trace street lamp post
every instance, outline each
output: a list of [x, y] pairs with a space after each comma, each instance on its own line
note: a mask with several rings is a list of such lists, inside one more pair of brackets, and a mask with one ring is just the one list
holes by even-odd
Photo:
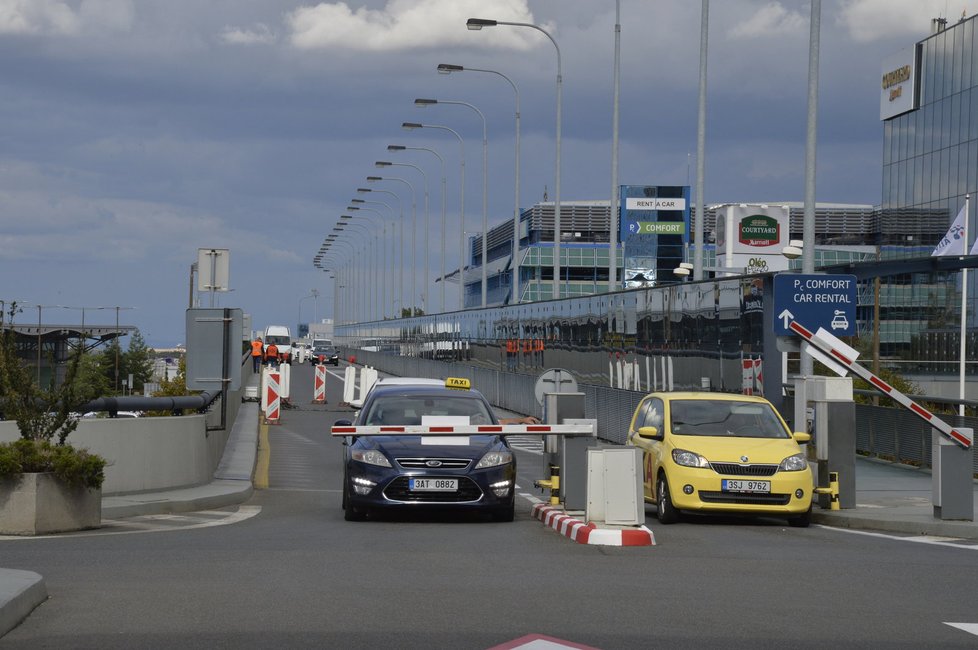
[[[383, 313], [386, 299], [385, 282], [387, 276], [386, 257], [383, 253], [383, 246], [378, 243], [378, 233], [382, 227], [386, 236], [386, 223], [376, 221], [371, 217], [364, 215], [358, 215], [374, 228], [371, 232], [374, 238], [374, 296], [374, 301], [378, 304], [375, 313]], [[378, 211], [368, 207], [348, 206], [347, 210], [358, 211], [371, 211], [383, 218], [383, 214]], [[343, 215], [340, 219], [354, 219], [354, 215]], [[377, 285], [380, 285], [380, 295], [378, 296]], [[382, 281], [379, 276], [384, 277]]]
[[[465, 206], [465, 162], [464, 141], [458, 132], [448, 126], [406, 122], [401, 125], [406, 130], [413, 130], [421, 128], [428, 128], [449, 131], [458, 139], [460, 146], [460, 233], [459, 241], [460, 245], [459, 276], [459, 290], [458, 307], [459, 311], [464, 310], [464, 261], [465, 257], [464, 250]], [[445, 270], [445, 254], [443, 249], [441, 275], [444, 284]]]
[[[381, 201], [368, 201], [361, 199], [351, 199], [351, 203], [360, 204], [357, 206], [351, 206], [347, 209], [354, 210], [364, 210], [373, 212], [384, 219], [385, 215], [377, 209], [368, 206], [367, 204], [384, 205], [391, 211], [391, 217], [397, 217], [390, 205]], [[381, 302], [384, 319], [387, 315], [387, 280], [390, 276], [387, 272], [386, 254], [383, 261], [383, 280], [381, 283]], [[394, 271], [396, 239], [395, 236], [397, 222], [391, 221], [391, 273], [395, 272]], [[385, 219], [383, 222], [383, 236], [387, 237], [387, 223]], [[393, 311], [394, 296], [392, 290], [391, 295], [391, 307]]]
[[[339, 218], [346, 221], [337, 222], [337, 226], [341, 228], [351, 227], [359, 230], [344, 230], [346, 232], [363, 237], [363, 270], [362, 274], [365, 282], [364, 299], [362, 317], [366, 320], [371, 320], [373, 306], [376, 302], [377, 293], [376, 282], [376, 261], [371, 263], [370, 256], [371, 230], [364, 225], [352, 222], [353, 217], [349, 215], [344, 215]], [[369, 296], [372, 290], [374, 297]], [[376, 249], [373, 254], [376, 258]], [[371, 274], [375, 276], [371, 280]]]
[[[400, 269], [398, 285], [398, 292], [397, 301], [403, 310], [403, 285], [405, 272], [404, 263], [404, 219], [403, 204], [400, 198], [396, 193], [386, 189], [370, 188], [357, 188], [357, 193], [381, 193], [389, 195], [395, 198], [398, 203], [398, 212], [394, 213], [393, 208], [385, 202], [371, 202], [385, 205], [394, 214], [399, 215], [400, 237], [396, 237], [400, 242], [400, 250], [398, 255], [400, 262]], [[393, 317], [397, 318], [399, 314], [392, 294]], [[394, 249], [394, 244], [392, 241], [392, 252]], [[364, 203], [371, 203], [369, 200]]]
[[504, 25], [532, 28], [544, 34], [554, 46], [557, 55], [556, 98], [556, 152], [555, 175], [554, 228], [554, 298], [561, 298], [560, 281], [560, 272], [561, 208], [560, 200], [561, 182], [562, 83], [562, 69], [560, 48], [554, 38], [545, 29], [530, 23], [500, 21], [488, 19], [469, 18], [466, 25], [469, 30], [477, 31], [485, 27]]
[[[388, 145], [387, 150], [393, 152], [411, 150], [426, 151], [431, 153], [437, 157], [441, 164], [442, 171], [441, 180], [441, 211], [442, 215], [441, 232], [441, 245], [442, 267], [440, 294], [440, 312], [445, 312], [444, 267], [444, 263], [447, 219], [446, 212], [446, 183], [445, 162], [442, 156], [438, 152], [433, 149], [425, 147], [415, 147], [399, 145]], [[429, 275], [429, 263], [428, 248], [426, 245], [424, 260], [424, 276], [426, 279], [426, 287]]]
[[[387, 161], [376, 161], [375, 166], [379, 168], [384, 168], [394, 166], [415, 168], [422, 175], [424, 186], [425, 217], [424, 224], [425, 236], [429, 231], [429, 196], [427, 179], [427, 175], [422, 168], [411, 163], [399, 163]], [[427, 288], [429, 283], [427, 262], [428, 260], [427, 252], [428, 248], [426, 244], [425, 249], [424, 276], [422, 285], [421, 300], [422, 312], [427, 314], [427, 302], [428, 292]], [[416, 240], [417, 230], [415, 226], [412, 233], [412, 262], [416, 267], [417, 261], [417, 255]], [[412, 285], [412, 302], [414, 301], [416, 288]]]
[[515, 96], [515, 132], [514, 197], [514, 222], [512, 256], [513, 274], [512, 273], [513, 303], [519, 303], [521, 298], [520, 285], [519, 251], [520, 231], [520, 133], [520, 96], [518, 88], [511, 78], [500, 72], [493, 70], [468, 67], [443, 63], [437, 66], [437, 71], [441, 74], [449, 74], [453, 72], [468, 71], [494, 74], [506, 80], [513, 89]]
[[[414, 187], [410, 182], [404, 179], [397, 177], [367, 176], [367, 182], [390, 181], [396, 181], [407, 185], [411, 192], [412, 200], [412, 230], [416, 233], [416, 195]], [[416, 262], [416, 251], [412, 251], [412, 286], [412, 295], [409, 316], [414, 314], [414, 295], [416, 284], [417, 267]], [[403, 290], [402, 291], [402, 313], [404, 309]], [[415, 237], [412, 233], [412, 243]]]
[[483, 128], [483, 186], [482, 219], [483, 236], [482, 241], [482, 254], [481, 307], [487, 307], [487, 275], [488, 253], [487, 243], [488, 225], [487, 190], [487, 123], [483, 112], [473, 105], [464, 101], [427, 99], [420, 98], [415, 100], [415, 106], [424, 107], [437, 104], [460, 105], [469, 107], [477, 113], [482, 120]]

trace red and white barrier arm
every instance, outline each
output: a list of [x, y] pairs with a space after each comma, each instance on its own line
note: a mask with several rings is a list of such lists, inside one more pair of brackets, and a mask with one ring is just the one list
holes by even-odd
[[844, 350], [837, 346], [832, 345], [833, 336], [821, 329], [816, 335], [796, 321], [791, 321], [787, 327], [793, 331], [845, 369], [862, 378], [879, 391], [900, 404], [925, 421], [957, 444], [966, 449], [972, 447], [972, 439], [963, 433], [955, 429], [938, 417], [927, 410], [859, 364]]
[[520, 425], [415, 425], [393, 426], [332, 426], [331, 436], [411, 435], [442, 436], [483, 435], [490, 434], [503, 435], [525, 435], [529, 434], [575, 436], [592, 436], [596, 434], [590, 425], [567, 425], [524, 424]]

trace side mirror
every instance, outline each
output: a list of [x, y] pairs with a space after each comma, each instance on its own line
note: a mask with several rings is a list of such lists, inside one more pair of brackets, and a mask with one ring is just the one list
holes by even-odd
[[340, 420], [336, 420], [333, 424], [333, 426], [352, 426], [352, 421], [346, 419], [342, 419]]
[[793, 438], [798, 444], [802, 444], [810, 442], [812, 437], [809, 433], [805, 432], [795, 432], [791, 434]]
[[659, 431], [658, 427], [650, 426], [645, 427], [638, 428], [637, 435], [640, 437], [646, 439], [661, 440], [662, 436]]

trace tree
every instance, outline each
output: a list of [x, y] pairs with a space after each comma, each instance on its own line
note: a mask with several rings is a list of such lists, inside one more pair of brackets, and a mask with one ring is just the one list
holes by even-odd
[[133, 376], [133, 385], [129, 387], [131, 392], [141, 392], [145, 383], [149, 382], [152, 377], [153, 361], [150, 348], [145, 343], [140, 331], [136, 328], [129, 342], [128, 351], [123, 354], [120, 363], [120, 377], [128, 380], [129, 374]]
[[105, 374], [101, 366], [103, 354], [89, 352], [82, 355], [77, 375], [77, 397], [80, 403], [84, 403], [111, 394], [111, 380]]

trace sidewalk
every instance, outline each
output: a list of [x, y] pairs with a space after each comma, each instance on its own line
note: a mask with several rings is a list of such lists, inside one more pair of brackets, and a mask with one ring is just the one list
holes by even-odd
[[[856, 461], [856, 508], [834, 511], [814, 508], [812, 522], [836, 527], [872, 530], [903, 535], [921, 535], [978, 540], [978, 524], [974, 521], [944, 521], [934, 518], [931, 497], [931, 478], [930, 471], [858, 457]], [[258, 406], [250, 403], [243, 405], [229, 439], [224, 457], [211, 483], [193, 488], [129, 495], [103, 497], [102, 507], [103, 519], [114, 519], [141, 515], [191, 511], [224, 507], [244, 502], [252, 495], [251, 475], [257, 450]], [[42, 576], [35, 573], [0, 568], [0, 638], [48, 597]], [[974, 484], [976, 515], [978, 521], [978, 484]], [[668, 544], [668, 531], [663, 531], [662, 543]]]

